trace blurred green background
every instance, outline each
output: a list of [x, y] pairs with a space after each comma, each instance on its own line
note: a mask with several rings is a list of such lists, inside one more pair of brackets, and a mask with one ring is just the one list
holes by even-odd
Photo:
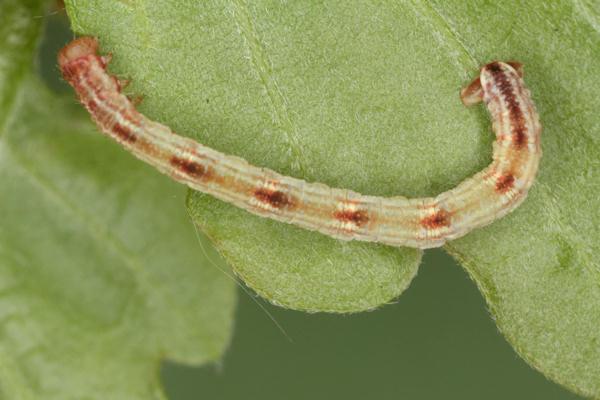
[[[427, 250], [419, 273], [407, 291], [393, 303], [375, 311], [352, 315], [309, 314], [287, 310], [268, 304], [248, 290], [240, 290], [235, 330], [230, 348], [219, 363], [197, 367], [180, 365], [169, 361], [164, 362], [161, 370], [166, 392], [171, 400], [212, 399], [365, 399], [498, 399], [577, 399], [581, 398], [547, 379], [520, 359], [496, 327], [479, 292], [464, 270], [442, 250]], [[48, 17], [45, 39], [41, 45], [37, 66], [49, 86], [56, 91], [71, 91], [70, 87], [60, 81], [55, 59], [58, 50], [73, 38], [64, 15], [55, 13]]]
[[426, 250], [423, 264], [409, 289], [392, 304], [372, 312], [349, 315], [308, 314], [286, 310], [260, 302], [286, 332], [287, 338], [248, 294], [240, 292], [233, 342], [220, 364], [194, 368], [166, 362], [162, 371], [167, 392], [171, 400], [187, 400], [203, 398], [222, 399], [391, 399], [580, 399], [531, 368], [518, 356], [497, 329], [478, 290], [462, 268], [442, 250]]

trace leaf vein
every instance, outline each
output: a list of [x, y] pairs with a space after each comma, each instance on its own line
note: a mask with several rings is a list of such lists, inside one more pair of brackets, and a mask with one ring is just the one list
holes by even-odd
[[292, 158], [291, 165], [292, 169], [300, 172], [302, 176], [306, 176], [306, 173], [312, 170], [306, 167], [306, 160], [303, 149], [298, 138], [300, 136], [287, 108], [287, 101], [279, 86], [269, 65], [268, 59], [263, 46], [254, 27], [248, 11], [248, 6], [245, 0], [233, 0], [231, 3], [236, 23], [241, 34], [245, 40], [250, 57], [250, 65], [259, 77], [276, 116], [277, 120], [281, 123], [286, 141], [289, 145]]

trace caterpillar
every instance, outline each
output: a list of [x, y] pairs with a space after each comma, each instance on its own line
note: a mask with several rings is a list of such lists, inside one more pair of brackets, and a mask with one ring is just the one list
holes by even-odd
[[58, 62], [64, 77], [74, 88], [82, 105], [87, 109], [100, 130], [136, 156], [189, 187], [235, 205], [257, 215], [292, 224], [339, 239], [377, 242], [389, 245], [422, 248], [439, 247], [449, 240], [456, 239], [509, 213], [522, 203], [534, 181], [541, 155], [540, 144], [541, 126], [538, 113], [524, 84], [522, 65], [516, 62], [493, 62], [481, 67], [479, 76], [467, 87], [460, 90], [464, 105], [471, 106], [483, 100], [487, 104], [496, 138], [493, 144], [493, 160], [490, 165], [452, 189], [432, 198], [377, 197], [281, 175], [269, 169], [257, 167], [241, 158], [216, 151], [188, 138], [178, 135], [168, 127], [149, 119], [137, 111], [135, 102], [120, 92], [126, 83], [108, 74], [106, 69], [113, 55], [98, 55], [98, 38], [86, 36], [74, 40], [59, 52]]

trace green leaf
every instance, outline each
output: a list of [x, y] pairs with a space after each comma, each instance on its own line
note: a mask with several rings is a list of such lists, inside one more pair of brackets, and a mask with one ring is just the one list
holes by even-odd
[[[284, 2], [271, 0], [187, 3], [186, 7], [175, 1], [145, 3], [83, 0], [67, 4], [75, 32], [100, 36], [104, 50], [117, 55], [112, 71], [134, 78], [133, 92], [147, 94], [142, 110], [152, 117], [212, 147], [293, 176], [374, 195], [430, 196], [451, 188], [489, 163], [493, 136], [484, 106], [469, 110], [459, 102], [459, 88], [475, 78], [479, 66], [494, 60], [518, 60], [525, 65], [526, 81], [542, 116], [544, 156], [539, 176], [525, 204], [509, 216], [445, 247], [464, 264], [482, 291], [499, 326], [520, 355], [551, 378], [580, 393], [600, 399], [600, 269], [598, 259], [599, 116], [600, 64], [600, 9], [594, 1], [471, 3], [456, 1], [370, 1]], [[349, 311], [373, 307], [402, 292], [414, 274], [420, 252], [371, 244], [345, 243], [250, 215], [194, 192], [187, 203], [197, 221], [249, 285], [274, 302], [305, 310]]]
[[[529, 9], [517, 8], [502, 16], [494, 16], [495, 7], [480, 7], [475, 16], [467, 19], [461, 13], [470, 11], [464, 7], [451, 9], [441, 2], [439, 12], [446, 15], [452, 29], [464, 42], [472, 45], [472, 54], [478, 59], [489, 59], [499, 54], [522, 61], [526, 67], [527, 80], [543, 122], [542, 145], [544, 153], [537, 180], [526, 202], [516, 212], [486, 228], [446, 246], [447, 250], [458, 259], [476, 281], [487, 301], [499, 327], [518, 352], [530, 363], [551, 378], [584, 395], [600, 399], [600, 198], [598, 194], [600, 187], [600, 51], [600, 4], [596, 2], [565, 2]], [[487, 32], [467, 25], [471, 20], [480, 21], [490, 15]], [[478, 43], [495, 43], [490, 47]]]
[[43, 21], [40, 17], [44, 14], [44, 0], [27, 0], [25, 1], [3, 1], [0, 5], [0, 43], [0, 128], [5, 125], [22, 80], [28, 74], [29, 68], [23, 68], [31, 63], [34, 49]]
[[98, 133], [84, 110], [75, 102], [72, 94], [60, 97], [51, 93], [30, 74], [31, 59], [44, 13], [43, 7], [12, 1], [0, 5], [0, 19], [4, 28], [16, 21], [22, 24], [8, 36], [0, 35], [1, 60], [0, 89], [2, 124], [0, 130], [0, 291], [0, 399], [134, 399], [165, 398], [159, 376], [159, 364], [165, 357], [187, 363], [202, 363], [220, 358], [229, 341], [235, 297], [234, 285], [219, 268], [225, 268], [204, 236], [197, 238], [184, 206], [185, 189], [143, 164]]

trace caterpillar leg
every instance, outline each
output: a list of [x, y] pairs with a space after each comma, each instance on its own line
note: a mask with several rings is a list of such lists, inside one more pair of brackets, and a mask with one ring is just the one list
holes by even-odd
[[480, 80], [479, 76], [475, 78], [469, 86], [461, 88], [461, 97], [462, 101], [465, 105], [469, 107], [477, 104], [483, 100], [483, 91]]
[[104, 64], [104, 66], [106, 66], [112, 62], [113, 58], [114, 57], [112, 53], [108, 53], [101, 56], [100, 57], [100, 58]]
[[131, 100], [134, 106], [135, 107], [136, 107], [142, 102], [145, 97], [145, 95], [141, 95], [133, 99], [131, 99]]
[[119, 79], [118, 84], [119, 82], [119, 88], [122, 89], [126, 88], [131, 83], [131, 79], [127, 79], [125, 80]]

